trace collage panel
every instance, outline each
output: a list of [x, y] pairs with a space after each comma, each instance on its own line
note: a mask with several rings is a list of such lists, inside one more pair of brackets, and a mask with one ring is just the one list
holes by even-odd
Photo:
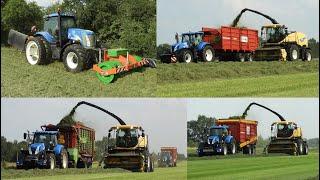
[[[1, 170], [1, 179], [15, 178], [26, 179], [30, 178], [35, 179], [72, 179], [76, 178], [81, 179], [147, 179], [158, 177], [169, 179], [186, 179], [187, 174], [186, 127], [186, 104], [184, 100], [178, 99], [128, 99], [84, 98], [80, 99], [72, 98], [2, 98], [1, 103], [2, 107], [1, 111], [2, 157], [6, 162]], [[13, 160], [17, 162], [8, 163]], [[176, 113], [167, 113], [172, 111]]]
[[188, 99], [187, 105], [188, 113], [187, 117], [188, 159], [187, 178], [190, 179], [319, 179], [319, 98], [222, 98], [208, 99], [204, 99]]

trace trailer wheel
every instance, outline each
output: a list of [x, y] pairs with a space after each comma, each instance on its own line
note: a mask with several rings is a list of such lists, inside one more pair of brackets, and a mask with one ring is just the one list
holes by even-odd
[[189, 63], [193, 61], [194, 58], [192, 53], [191, 51], [187, 49], [182, 49], [184, 50], [181, 50], [179, 59], [180, 59], [181, 62]]
[[60, 156], [60, 168], [64, 169], [68, 168], [68, 155], [66, 150], [64, 149], [63, 149]]
[[242, 53], [237, 53], [236, 56], [237, 61], [242, 62], [246, 61], [245, 60], [245, 55]]
[[310, 49], [306, 49], [304, 55], [303, 56], [303, 60], [306, 61], [311, 61], [312, 58], [311, 51]]
[[289, 61], [298, 60], [299, 58], [299, 50], [298, 46], [293, 44], [294, 45], [289, 46], [289, 48], [287, 50], [287, 55], [288, 53], [287, 57]]
[[47, 162], [49, 162], [49, 163], [47, 167], [49, 169], [55, 169], [56, 165], [56, 159], [53, 153], [49, 153], [47, 158]]
[[48, 63], [46, 57], [46, 51], [45, 46], [42, 41], [39, 37], [30, 37], [27, 42], [26, 45], [25, 49], [26, 51], [26, 58], [29, 64], [34, 65], [43, 65]]
[[210, 62], [214, 60], [215, 54], [214, 50], [210, 45], [206, 45], [203, 50], [202, 53], [202, 57], [205, 62]]
[[63, 53], [63, 62], [65, 67], [67, 71], [75, 73], [83, 71], [88, 65], [88, 59], [89, 59], [85, 50], [81, 45], [77, 44], [74, 44], [67, 46]]
[[253, 61], [253, 58], [252, 53], [247, 53], [245, 56], [245, 60], [251, 62]]

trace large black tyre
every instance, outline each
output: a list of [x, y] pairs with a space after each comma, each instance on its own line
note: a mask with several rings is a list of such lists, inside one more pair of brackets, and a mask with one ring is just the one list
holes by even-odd
[[203, 151], [204, 147], [204, 143], [199, 143], [198, 148], [198, 157], [202, 157], [204, 155]]
[[299, 52], [300, 52], [298, 46], [293, 44], [289, 46], [287, 50], [287, 59], [290, 61], [298, 60], [300, 56], [298, 55], [300, 55]]
[[311, 61], [312, 57], [311, 50], [309, 49], [305, 49], [302, 59], [304, 60], [302, 61]]
[[236, 53], [235, 57], [236, 55], [235, 59], [236, 57], [236, 60], [240, 62], [244, 62], [245, 60], [245, 54], [243, 53]]
[[222, 146], [222, 150], [221, 154], [225, 156], [225, 154], [226, 156], [228, 151], [227, 144], [224, 143]]
[[236, 152], [236, 145], [233, 139], [232, 139], [230, 143], [228, 145], [228, 153], [231, 154], [235, 154]]
[[304, 144], [303, 155], [308, 155], [308, 146], [306, 142]]
[[43, 43], [45, 48], [46, 56], [46, 63], [51, 63], [52, 61], [52, 52], [50, 44], [44, 37], [40, 36], [39, 37], [40, 39]]
[[182, 62], [189, 63], [193, 61], [194, 59], [193, 55], [191, 51], [187, 49], [183, 49], [179, 54], [179, 61]]
[[54, 154], [53, 153], [49, 153], [47, 157], [47, 163], [48, 161], [47, 168], [48, 169], [55, 169], [56, 165], [56, 159]]
[[298, 154], [301, 155], [303, 154], [304, 146], [304, 142], [300, 139], [298, 139], [297, 142], [297, 146]]
[[41, 39], [40, 37], [30, 37], [27, 41], [25, 47], [26, 53], [25, 51], [26, 58], [29, 64], [34, 65], [44, 65], [49, 63], [47, 57], [45, 45]]
[[213, 61], [215, 56], [215, 52], [213, 48], [209, 45], [206, 45], [203, 50], [202, 53], [202, 58], [205, 62], [209, 62]]
[[246, 54], [245, 55], [245, 60], [251, 62], [253, 61], [253, 57], [252, 53], [248, 53]]
[[83, 47], [81, 45], [77, 44], [73, 44], [68, 46], [67, 46], [63, 53], [63, 62], [65, 67], [67, 71], [75, 73], [83, 71], [83, 70], [88, 68], [90, 65], [90, 59], [87, 54], [87, 53]]
[[147, 158], [145, 162], [144, 168], [144, 172], [151, 172], [151, 165], [152, 167], [151, 163], [152, 165], [151, 159], [149, 155], [147, 155], [146, 158]]
[[68, 155], [66, 150], [64, 149], [63, 149], [60, 155], [59, 159], [60, 163], [60, 168], [62, 169], [64, 169], [68, 168]]

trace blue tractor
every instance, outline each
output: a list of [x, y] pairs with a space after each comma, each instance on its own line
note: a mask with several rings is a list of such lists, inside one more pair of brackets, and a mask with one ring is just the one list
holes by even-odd
[[202, 60], [206, 62], [210, 62], [214, 60], [215, 56], [215, 52], [211, 45], [207, 42], [203, 41], [203, 39], [204, 33], [200, 31], [201, 32], [195, 32], [183, 33], [181, 36], [181, 40], [180, 42], [178, 34], [176, 34], [176, 39], [177, 43], [172, 45], [170, 54], [164, 54], [160, 56], [162, 62], [168, 63], [171, 62], [178, 62], [176, 61], [182, 62], [189, 63], [193, 61], [195, 62], [198, 60]]
[[[16, 163], [16, 167], [19, 169], [42, 168], [53, 169], [56, 167], [59, 167], [63, 169], [68, 168], [68, 154], [66, 149], [63, 145], [58, 143], [58, 131], [37, 131], [32, 134], [24, 133], [24, 139], [27, 139], [28, 145], [28, 149], [22, 149], [18, 154]], [[30, 136], [33, 136], [32, 140]]]
[[209, 133], [207, 137], [206, 142], [200, 142], [197, 152], [199, 157], [207, 155], [220, 154], [224, 155], [231, 154], [235, 154], [236, 152], [236, 143], [234, 138], [228, 131], [228, 126], [222, 125], [224, 126], [211, 126], [209, 130]]
[[58, 9], [58, 13], [54, 13], [49, 15], [44, 16], [44, 28], [38, 32], [35, 26], [31, 29], [31, 35], [26, 35], [14, 30], [10, 30], [8, 39], [8, 43], [21, 50], [25, 50], [27, 62], [33, 65], [42, 65], [51, 63], [53, 58], [54, 59], [62, 60], [67, 71], [74, 72], [79, 72], [85, 69], [91, 68], [94, 63], [98, 63], [101, 59], [101, 52], [98, 47], [94, 31], [77, 28], [75, 16], [68, 14], [63, 14]]

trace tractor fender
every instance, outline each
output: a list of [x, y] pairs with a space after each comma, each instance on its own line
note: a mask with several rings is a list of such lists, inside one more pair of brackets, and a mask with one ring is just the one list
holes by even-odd
[[76, 41], [71, 41], [73, 40], [70, 41], [64, 45], [61, 49], [60, 54], [60, 58], [61, 60], [65, 49], [69, 46], [73, 44], [78, 44], [82, 46], [80, 42]]
[[197, 50], [197, 52], [202, 52], [204, 48], [206, 45], [211, 45], [209, 43], [205, 42], [201, 41], [203, 42], [200, 42], [196, 48]]
[[64, 148], [64, 146], [60, 144], [58, 144], [54, 147], [53, 151], [55, 155], [55, 156], [60, 155], [62, 151]]
[[228, 135], [227, 137], [226, 135], [225, 141], [227, 144], [231, 143], [233, 139], [233, 136]]
[[56, 42], [56, 41], [55, 37], [50, 34], [51, 33], [45, 32], [37, 32], [33, 35], [36, 36], [41, 36], [49, 42], [50, 44]]

